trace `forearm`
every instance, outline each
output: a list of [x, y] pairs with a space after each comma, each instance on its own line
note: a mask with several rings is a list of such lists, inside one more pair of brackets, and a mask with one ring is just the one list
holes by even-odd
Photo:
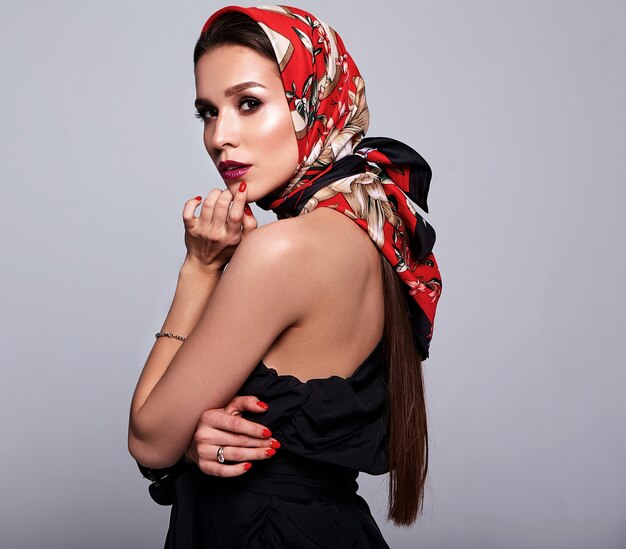
[[[186, 259], [179, 273], [175, 294], [169, 311], [160, 331], [186, 336], [193, 330], [205, 309], [221, 275], [221, 270], [211, 270], [203, 269]], [[133, 429], [134, 421], [153, 389], [165, 372], [182, 344], [180, 340], [167, 337], [161, 337], [156, 339], [153, 347], [147, 359], [139, 379], [132, 399], [129, 429], [129, 447], [138, 434]]]

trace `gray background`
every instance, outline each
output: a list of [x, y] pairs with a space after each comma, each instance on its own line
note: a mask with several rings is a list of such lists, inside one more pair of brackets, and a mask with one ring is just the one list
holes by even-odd
[[[626, 2], [618, 1], [445, 2], [299, 2], [339, 31], [365, 77], [372, 122], [369, 135], [387, 135], [407, 142], [423, 154], [433, 168], [429, 218], [439, 234], [435, 250], [445, 281], [430, 358], [425, 364], [430, 418], [431, 456], [424, 517], [411, 529], [399, 529], [384, 521], [385, 477], [362, 477], [361, 490], [393, 548], [626, 548], [625, 370], [619, 347], [624, 341], [624, 164], [626, 115]], [[163, 547], [169, 511], [154, 504], [125, 446], [129, 404], [138, 375], [169, 306], [184, 253], [181, 213], [184, 200], [222, 185], [201, 143], [201, 124], [193, 116], [192, 47], [203, 22], [221, 2], [109, 1], [4, 2], [0, 30], [2, 87], [0, 145], [2, 276], [1, 463], [0, 546], [10, 548], [54, 548]], [[275, 218], [253, 206], [264, 224]]]

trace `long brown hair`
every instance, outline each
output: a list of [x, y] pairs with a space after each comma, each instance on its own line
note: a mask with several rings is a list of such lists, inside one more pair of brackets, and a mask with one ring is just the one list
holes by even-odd
[[[387, 459], [389, 470], [389, 497], [388, 518], [398, 525], [407, 526], [413, 523], [422, 510], [428, 459], [428, 438], [421, 358], [413, 338], [404, 288], [400, 279], [389, 262], [379, 250], [383, 280], [385, 300], [385, 324], [384, 333], [387, 369]], [[207, 31], [201, 35], [196, 44], [193, 57], [195, 66], [202, 55], [221, 45], [239, 45], [247, 47], [275, 62], [276, 58], [268, 37], [254, 20], [241, 12], [227, 12], [218, 18]]]
[[413, 523], [423, 508], [424, 487], [428, 468], [428, 442], [427, 419], [421, 356], [415, 344], [411, 327], [404, 285], [390, 263], [379, 250], [383, 280], [385, 308], [385, 325], [384, 329], [387, 371], [388, 451], [389, 483], [389, 503], [388, 516], [395, 524], [407, 526]]

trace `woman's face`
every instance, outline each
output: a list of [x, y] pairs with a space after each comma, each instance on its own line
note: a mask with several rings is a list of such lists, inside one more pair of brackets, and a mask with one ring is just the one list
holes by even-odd
[[[204, 125], [204, 144], [209, 155], [220, 172], [225, 183], [232, 193], [236, 192], [241, 181], [246, 181], [248, 188], [248, 202], [254, 202], [287, 183], [294, 176], [298, 161], [298, 146], [289, 108], [276, 63], [246, 47], [225, 45], [202, 55], [195, 68], [196, 86], [196, 107]], [[238, 169], [229, 162], [235, 162], [246, 166]]]

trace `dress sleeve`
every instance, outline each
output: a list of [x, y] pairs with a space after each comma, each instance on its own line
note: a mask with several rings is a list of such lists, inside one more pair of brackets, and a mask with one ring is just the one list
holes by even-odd
[[170, 467], [162, 469], [156, 469], [147, 467], [136, 461], [138, 467], [142, 475], [151, 482], [148, 489], [151, 497], [154, 501], [160, 505], [167, 506], [172, 504], [174, 496], [174, 486], [176, 481], [179, 476], [185, 469], [187, 465], [184, 455], [177, 463]]

